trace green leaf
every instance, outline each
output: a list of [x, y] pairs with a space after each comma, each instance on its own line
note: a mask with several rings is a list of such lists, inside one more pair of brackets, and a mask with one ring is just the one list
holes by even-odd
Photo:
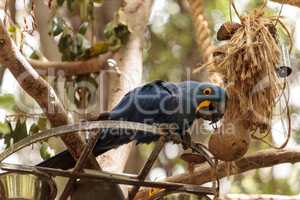
[[40, 57], [37, 52], [38, 51], [33, 51], [29, 57], [30, 58], [36, 60], [38, 60]]
[[78, 35], [77, 33], [73, 39], [73, 42], [71, 51], [73, 55], [74, 55], [76, 60], [77, 60], [83, 56], [86, 49], [90, 47], [89, 41], [82, 35], [78, 33]]
[[65, 28], [65, 22], [63, 18], [59, 17], [54, 17], [52, 21], [52, 23], [51, 32], [53, 36], [56, 36], [63, 32]]
[[62, 52], [63, 52], [70, 47], [71, 44], [72, 46], [73, 40], [70, 34], [63, 34], [60, 39], [59, 42], [58, 46], [61, 53]]
[[40, 148], [40, 154], [43, 160], [46, 160], [52, 157], [53, 155], [53, 154], [49, 145], [45, 142], [43, 142]]
[[46, 118], [42, 117], [40, 117], [37, 122], [38, 123], [33, 123], [30, 128], [29, 131], [29, 133], [30, 135], [35, 134], [39, 132], [41, 129], [41, 131], [46, 129], [47, 127], [47, 122], [48, 122]]
[[0, 108], [2, 108], [8, 110], [13, 110], [15, 108], [16, 104], [14, 97], [12, 94], [4, 94], [0, 95]]
[[22, 121], [23, 120], [19, 119], [18, 118], [17, 123], [12, 135], [15, 143], [23, 139], [28, 136], [27, 131], [26, 120]]
[[126, 43], [129, 37], [129, 33], [130, 33], [127, 26], [123, 24], [118, 24], [114, 29], [116, 36], [121, 39], [121, 40], [123, 44]]
[[57, 0], [57, 5], [60, 7], [64, 4], [65, 0]]
[[111, 38], [110, 42], [109, 43], [111, 52], [112, 51], [116, 51], [122, 47], [122, 43], [120, 39], [118, 38]]
[[43, 117], [40, 117], [37, 123], [38, 128], [41, 130], [45, 130], [47, 127], [47, 122], [48, 122], [47, 118]]
[[16, 31], [16, 26], [12, 24], [9, 24], [8, 29], [7, 29], [9, 33], [15, 33]]
[[33, 124], [32, 124], [29, 130], [29, 134], [32, 135], [38, 133], [40, 129], [39, 130], [39, 126], [35, 123]]
[[8, 146], [6, 147], [10, 147], [11, 143], [11, 139], [13, 139], [14, 144], [15, 143], [23, 139], [28, 136], [27, 131], [26, 120], [24, 120], [18, 119], [16, 125], [15, 129], [12, 132], [11, 130], [11, 134], [9, 134], [5, 135], [4, 140], [5, 138], [5, 144]]
[[128, 38], [130, 32], [129, 31], [127, 26], [123, 24], [119, 23], [116, 23], [115, 21], [111, 21], [113, 22], [108, 23], [105, 28], [104, 32], [104, 36], [108, 39], [111, 37], [115, 37], [119, 38], [123, 41], [124, 41], [125, 43]]
[[11, 128], [9, 124], [7, 123], [9, 122], [0, 122], [0, 134], [5, 135], [11, 133]]
[[104, 35], [110, 45], [110, 49], [113, 51], [115, 51], [117, 50], [128, 41], [129, 35], [130, 33], [127, 26], [123, 24], [119, 23], [116, 23], [114, 20], [106, 25], [106, 27], [104, 31]]
[[109, 43], [104, 41], [99, 41], [97, 42], [91, 47], [85, 50], [83, 58], [86, 59], [98, 56], [99, 55], [105, 53], [109, 50]]
[[72, 52], [73, 40], [71, 35], [70, 34], [66, 34], [64, 33], [61, 37], [58, 43], [58, 47], [61, 54], [62, 52], [62, 60], [65, 61], [69, 61], [74, 60], [75, 56]]
[[58, 45], [59, 50], [62, 55], [62, 60], [65, 61], [71, 61], [78, 60], [82, 58], [86, 49], [90, 47], [90, 43], [89, 42], [84, 36], [84, 35], [78, 33], [76, 34], [72, 33], [68, 31], [64, 31], [59, 40]]
[[107, 24], [105, 27], [104, 32], [104, 36], [107, 38], [112, 37], [110, 36], [114, 35], [114, 28], [116, 27], [116, 23], [117, 22], [113, 21], [108, 23]]
[[79, 28], [79, 31], [78, 31], [81, 35], [85, 35], [86, 31], [87, 33], [88, 24], [89, 26], [88, 22], [85, 22], [81, 24]]
[[76, 34], [75, 38], [73, 40], [74, 50], [73, 48], [74, 53], [78, 53], [76, 52], [82, 50], [83, 46], [83, 42], [85, 38], [80, 34]]

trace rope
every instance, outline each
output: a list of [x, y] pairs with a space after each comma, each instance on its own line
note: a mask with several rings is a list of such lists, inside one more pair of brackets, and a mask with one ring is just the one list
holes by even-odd
[[190, 7], [194, 23], [196, 40], [198, 47], [202, 54], [202, 63], [206, 63], [211, 61], [212, 59], [212, 52], [214, 48], [214, 47], [211, 36], [211, 32], [208, 26], [208, 23], [204, 16], [204, 1], [202, 0], [188, 0]]

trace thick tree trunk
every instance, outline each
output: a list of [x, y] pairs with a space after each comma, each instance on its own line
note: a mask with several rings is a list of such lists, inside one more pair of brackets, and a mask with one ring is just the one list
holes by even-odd
[[[142, 80], [143, 60], [143, 47], [144, 33], [146, 29], [149, 15], [151, 10], [152, 0], [143, 1], [135, 0], [137, 1], [126, 0], [124, 4], [126, 6], [121, 9], [119, 19], [126, 24], [131, 32], [129, 40], [125, 46], [115, 55], [115, 59], [117, 60], [120, 73], [117, 72], [107, 71], [107, 76], [108, 80], [107, 85], [108, 89], [107, 102], [107, 109], [110, 110], [116, 105], [127, 92], [140, 84]], [[112, 150], [97, 158], [102, 169], [113, 172], [122, 172], [124, 169], [131, 150], [132, 144], [128, 144]], [[102, 196], [108, 194], [92, 182], [90, 183], [86, 183], [79, 189], [76, 192], [73, 199], [89, 199], [87, 200], [99, 199], [100, 192]], [[118, 198], [114, 198], [111, 193], [107, 193], [112, 195], [108, 199], [120, 199]], [[89, 196], [84, 196], [81, 194], [89, 194]], [[127, 192], [124, 188], [125, 196]]]
[[[108, 85], [109, 89], [108, 100], [108, 109], [111, 110], [120, 100], [128, 91], [136, 87], [141, 83], [142, 79], [143, 58], [142, 51], [142, 44], [143, 38], [137, 37], [132, 35], [128, 43], [124, 49], [126, 49], [122, 54], [122, 59], [120, 63], [120, 68], [121, 74], [117, 73], [117, 72], [109, 74], [109, 78]], [[123, 171], [131, 149], [131, 143], [112, 150], [106, 154], [99, 157], [99, 160], [103, 169], [107, 169], [111, 170], [115, 172], [119, 172]]]

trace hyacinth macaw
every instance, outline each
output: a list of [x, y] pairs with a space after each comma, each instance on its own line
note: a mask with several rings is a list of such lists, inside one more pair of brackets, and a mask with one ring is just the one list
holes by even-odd
[[[195, 119], [200, 118], [213, 122], [217, 122], [224, 115], [227, 99], [227, 95], [224, 89], [213, 84], [193, 81], [188, 81], [177, 83], [166, 82], [158, 80], [134, 89], [126, 94], [121, 100], [119, 104], [110, 112], [106, 113], [100, 115], [99, 120], [119, 120], [144, 123], [149, 124], [169, 124], [176, 125], [176, 132], [183, 137], [186, 131], [192, 124]], [[102, 130], [102, 134], [93, 151], [93, 155], [97, 156], [111, 149], [135, 140], [139, 143], [149, 143], [157, 140], [159, 136], [148, 133], [141, 134], [131, 133], [122, 134], [122, 130], [118, 133], [109, 129]], [[39, 164], [38, 166], [65, 169], [74, 168], [75, 162], [71, 155], [68, 151], [65, 151]]]

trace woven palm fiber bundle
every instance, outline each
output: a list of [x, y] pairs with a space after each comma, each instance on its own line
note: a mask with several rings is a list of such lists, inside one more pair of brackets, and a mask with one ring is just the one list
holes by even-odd
[[[225, 86], [230, 96], [227, 111], [224, 117], [224, 122], [234, 119], [242, 119], [243, 126], [247, 127], [249, 132], [259, 130], [259, 132], [264, 133], [269, 131], [272, 118], [273, 110], [276, 100], [283, 91], [284, 80], [276, 75], [276, 69], [280, 60], [280, 50], [278, 42], [276, 38], [275, 17], [265, 17], [262, 9], [258, 9], [247, 15], [240, 17], [241, 24], [232, 24], [231, 28], [234, 28], [234, 32], [231, 32], [230, 25], [227, 24], [227, 31], [232, 34], [225, 44], [221, 46], [214, 51], [213, 63], [207, 66], [209, 72], [217, 73], [221, 75], [224, 81]], [[226, 29], [226, 23], [224, 26]]]
[[[240, 158], [247, 152], [250, 142], [250, 134], [254, 138], [267, 142], [262, 139], [270, 133], [273, 110], [278, 100], [281, 96], [285, 97], [283, 91], [286, 86], [285, 79], [279, 77], [276, 70], [279, 64], [281, 53], [277, 36], [276, 24], [281, 25], [285, 32], [289, 35], [288, 31], [278, 17], [265, 17], [262, 7], [245, 16], [239, 16], [241, 23], [227, 23], [223, 24], [218, 32], [217, 37], [220, 40], [226, 40], [225, 44], [216, 49], [213, 54], [213, 61], [206, 65], [209, 72], [220, 74], [226, 88], [229, 94], [229, 100], [222, 126], [211, 137], [209, 141], [209, 151], [217, 158], [224, 161], [232, 161]], [[288, 134], [285, 142], [279, 147], [272, 146], [276, 148], [283, 148], [287, 143], [290, 136], [290, 120], [289, 121]], [[289, 112], [286, 104], [288, 120], [289, 118]], [[262, 136], [255, 135], [261, 133]]]

